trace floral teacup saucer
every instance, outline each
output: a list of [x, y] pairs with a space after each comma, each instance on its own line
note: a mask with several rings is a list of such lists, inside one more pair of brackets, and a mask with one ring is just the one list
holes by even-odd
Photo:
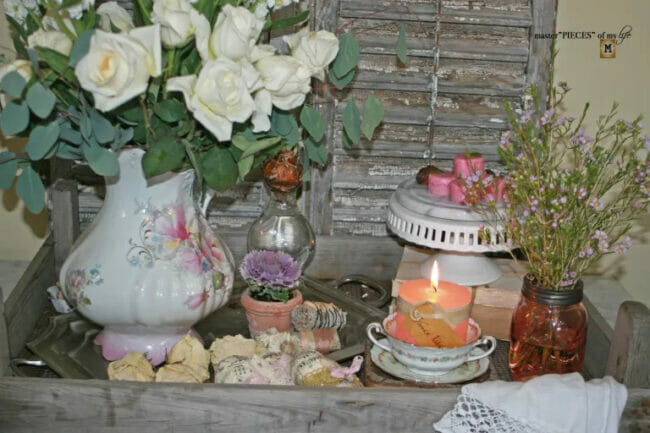
[[[383, 371], [401, 379], [427, 384], [450, 384], [467, 382], [480, 376], [488, 370], [489, 364], [489, 358], [483, 358], [473, 361], [467, 362], [458, 367], [440, 375], [421, 375], [411, 370], [395, 359], [392, 354], [375, 344], [371, 350], [371, 360]], [[485, 351], [479, 347], [472, 349], [473, 355], [478, 355]]]

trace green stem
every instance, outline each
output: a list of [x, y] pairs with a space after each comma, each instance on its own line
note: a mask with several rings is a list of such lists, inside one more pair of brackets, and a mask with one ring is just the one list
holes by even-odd
[[55, 20], [59, 26], [60, 30], [66, 34], [66, 36], [74, 42], [77, 38], [77, 35], [72, 32], [64, 22], [60, 14], [57, 6], [53, 2], [53, 0], [49, 0], [47, 9], [54, 15]]

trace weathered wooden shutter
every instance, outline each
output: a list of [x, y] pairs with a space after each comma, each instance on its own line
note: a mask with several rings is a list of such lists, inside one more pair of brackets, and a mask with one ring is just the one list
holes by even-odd
[[[484, 153], [489, 165], [498, 161], [497, 147], [501, 132], [508, 127], [503, 106], [506, 101], [518, 107], [525, 87], [530, 83], [543, 80], [541, 63], [548, 54], [548, 47], [538, 43], [532, 36], [536, 32], [551, 31], [555, 14], [553, 0], [434, 1], [428, 0], [314, 0], [315, 28], [340, 32], [353, 31], [359, 41], [361, 54], [358, 73], [349, 90], [315, 98], [315, 105], [327, 116], [331, 126], [327, 139], [333, 158], [327, 169], [314, 176], [308, 195], [308, 211], [315, 229], [321, 234], [357, 234], [386, 235], [385, 214], [387, 202], [394, 188], [408, 176], [412, 176], [433, 156], [438, 166], [448, 167], [454, 155], [467, 149]], [[383, 101], [386, 108], [386, 117], [372, 144], [365, 141], [348, 149], [341, 142], [341, 110], [350, 98], [361, 106], [371, 91]], [[400, 26], [405, 26], [409, 59], [405, 64], [398, 63], [396, 47]], [[331, 104], [331, 96], [336, 97], [336, 104]]]

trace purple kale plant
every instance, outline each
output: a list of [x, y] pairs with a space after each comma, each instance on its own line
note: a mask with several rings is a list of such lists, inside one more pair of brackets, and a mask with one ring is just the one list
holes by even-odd
[[240, 272], [242, 276], [247, 282], [252, 295], [255, 299], [263, 301], [288, 301], [290, 297], [290, 290], [298, 285], [301, 274], [301, 268], [299, 263], [295, 261], [292, 256], [284, 252], [263, 250], [259, 251], [251, 251], [245, 256], [240, 266]]

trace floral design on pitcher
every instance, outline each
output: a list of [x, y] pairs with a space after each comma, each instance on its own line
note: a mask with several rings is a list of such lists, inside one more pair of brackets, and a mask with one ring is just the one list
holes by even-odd
[[65, 286], [66, 296], [68, 300], [72, 301], [74, 308], [78, 303], [82, 303], [86, 305], [91, 305], [91, 301], [86, 294], [86, 289], [93, 286], [100, 286], [104, 281], [100, 271], [100, 267], [98, 264], [96, 267], [89, 270], [79, 269], [70, 270], [66, 273]]
[[206, 284], [210, 289], [191, 295], [185, 302], [188, 308], [195, 309], [207, 301], [212, 292], [216, 293], [222, 289], [229, 287], [232, 280], [228, 263], [224, 255], [222, 246], [212, 233], [206, 223], [199, 218], [194, 207], [188, 208], [178, 203], [172, 203], [160, 209], [150, 206], [141, 211], [144, 216], [140, 229], [138, 240], [130, 239], [126, 260], [133, 266], [143, 268], [152, 268], [156, 261], [166, 261], [181, 270], [206, 279]]

